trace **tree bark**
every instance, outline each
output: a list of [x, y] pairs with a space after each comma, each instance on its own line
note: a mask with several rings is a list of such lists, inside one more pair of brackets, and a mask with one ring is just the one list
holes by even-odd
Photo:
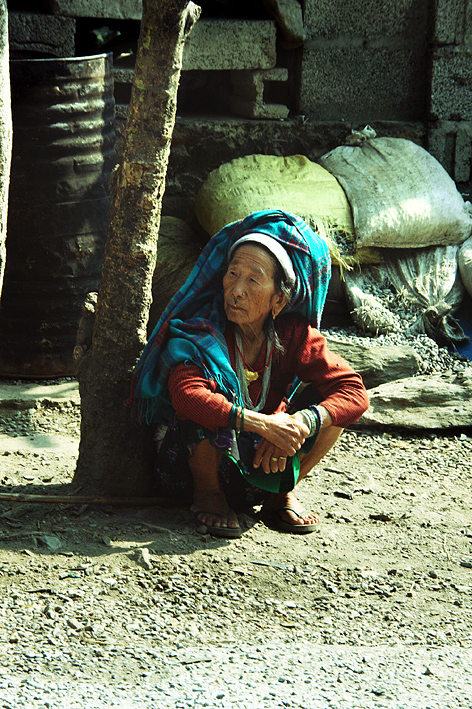
[[10, 84], [9, 63], [8, 15], [6, 0], [0, 0], [0, 298], [2, 289], [6, 255], [6, 247], [5, 249], [7, 230], [8, 200], [12, 143], [12, 130]]
[[72, 488], [94, 494], [142, 496], [149, 493], [150, 477], [149, 432], [131, 421], [125, 402], [129, 395], [131, 375], [146, 339], [146, 326], [151, 300], [151, 286], [156, 254], [162, 200], [176, 110], [176, 102], [185, 40], [200, 13], [200, 8], [187, 0], [143, 0], [143, 11], [133, 87], [125, 133], [123, 154], [111, 180], [111, 217], [90, 348], [86, 349], [83, 342], [76, 352], [82, 417], [79, 455]]

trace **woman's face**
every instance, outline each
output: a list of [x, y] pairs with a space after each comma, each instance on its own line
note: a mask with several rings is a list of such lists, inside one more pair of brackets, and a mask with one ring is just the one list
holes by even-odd
[[265, 249], [259, 247], [255, 244], [244, 243], [233, 255], [223, 280], [224, 302], [225, 310], [228, 320], [239, 325], [243, 331], [251, 331], [257, 334], [261, 332], [265, 321], [270, 313], [278, 315], [286, 304], [286, 297], [281, 293], [276, 293], [274, 279], [274, 264], [272, 258]]

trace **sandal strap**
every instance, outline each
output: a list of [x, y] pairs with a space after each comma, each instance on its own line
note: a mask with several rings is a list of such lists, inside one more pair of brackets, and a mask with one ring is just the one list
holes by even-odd
[[300, 513], [295, 510], [289, 506], [283, 506], [274, 511], [276, 512], [285, 511], [289, 511], [296, 515], [298, 518], [302, 518], [304, 515], [308, 514], [308, 510], [305, 510]]

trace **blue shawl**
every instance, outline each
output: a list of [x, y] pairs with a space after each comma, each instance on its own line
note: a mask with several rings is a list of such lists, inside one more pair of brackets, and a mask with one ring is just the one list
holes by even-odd
[[225, 271], [229, 251], [233, 243], [246, 234], [256, 232], [268, 235], [278, 240], [285, 248], [291, 259], [297, 279], [294, 297], [284, 311], [303, 314], [315, 327], [319, 328], [331, 273], [331, 263], [326, 240], [314, 231], [298, 216], [275, 210], [266, 210], [251, 214], [244, 219], [226, 226], [210, 239], [185, 283], [168, 304], [151, 335], [134, 372], [131, 399], [132, 415], [148, 423], [167, 420], [171, 407], [167, 384], [171, 369], [178, 363], [186, 362], [198, 365], [208, 379], [216, 382], [219, 390], [232, 403], [242, 405], [239, 383], [231, 364], [224, 334], [226, 325], [221, 278]]

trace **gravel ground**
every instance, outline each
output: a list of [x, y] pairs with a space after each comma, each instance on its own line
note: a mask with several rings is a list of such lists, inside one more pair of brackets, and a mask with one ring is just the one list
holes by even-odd
[[[246, 531], [241, 539], [230, 541], [199, 534], [188, 510], [179, 507], [131, 509], [1, 501], [0, 510], [0, 709], [62, 707], [282, 707], [315, 709], [389, 707], [414, 709], [472, 707], [470, 674], [472, 639], [472, 542], [471, 430], [425, 435], [351, 429], [299, 490], [305, 506], [320, 513], [320, 528], [312, 535], [292, 537], [266, 525], [255, 508], [241, 519]], [[55, 403], [52, 394], [48, 404], [24, 411], [0, 410], [0, 453], [2, 492], [64, 494], [73, 473], [78, 441], [79, 410], [72, 402]]]

